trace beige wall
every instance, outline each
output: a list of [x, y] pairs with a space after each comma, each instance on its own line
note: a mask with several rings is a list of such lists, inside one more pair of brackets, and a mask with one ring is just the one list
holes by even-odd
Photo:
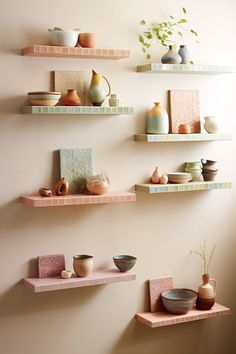
[[[199, 89], [201, 94], [201, 116], [214, 114], [222, 118], [225, 130], [235, 132], [235, 75], [203, 76], [160, 75], [136, 74], [135, 67], [145, 61], [137, 40], [140, 19], [161, 20], [168, 14], [175, 14], [184, 3], [176, 0], [157, 1], [111, 0], [90, 1], [2, 0], [0, 17], [2, 54], [0, 58], [1, 82], [1, 111], [0, 142], [1, 150], [0, 263], [1, 267], [0, 338], [0, 354], [66, 354], [141, 354], [145, 353], [182, 354], [235, 354], [234, 340], [235, 318], [235, 189], [204, 192], [156, 195], [151, 196], [138, 194], [137, 203], [108, 205], [37, 209], [26, 207], [19, 203], [20, 195], [34, 192], [41, 186], [50, 186], [53, 178], [53, 151], [61, 148], [92, 147], [95, 169], [106, 170], [110, 177], [113, 190], [131, 190], [135, 184], [143, 181], [158, 164], [162, 172], [173, 170], [186, 160], [198, 160], [203, 157], [219, 160], [219, 179], [235, 180], [235, 142], [148, 144], [133, 142], [133, 135], [145, 131], [145, 111], [152, 106], [154, 100], [160, 100], [166, 105], [166, 91], [172, 88]], [[134, 313], [148, 309], [146, 282], [149, 278], [172, 274], [175, 278], [175, 285], [197, 288], [203, 266], [197, 257], [189, 255], [189, 250], [198, 248], [200, 241], [205, 237], [210, 245], [215, 240], [218, 244], [210, 272], [218, 281], [217, 301], [232, 308], [232, 316], [155, 329], [146, 328], [134, 320]], [[110, 80], [114, 92], [120, 93], [124, 103], [136, 107], [134, 116], [89, 117], [63, 116], [41, 117], [20, 115], [19, 111], [28, 91], [49, 89], [50, 70], [85, 70], [89, 82], [92, 67]], [[30, 260], [40, 255], [62, 253], [66, 255], [67, 267], [72, 268], [72, 254], [91, 253], [95, 258], [95, 266], [112, 265], [112, 255], [126, 253], [135, 255], [139, 258], [136, 266], [137, 280], [133, 282], [39, 294], [33, 294], [22, 286], [20, 280], [32, 273]], [[235, 64], [235, 22], [236, 4], [234, 0], [190, 0], [185, 3], [192, 24], [201, 35], [199, 46], [192, 46], [191, 50], [195, 63], [224, 64]], [[47, 29], [56, 26], [72, 29], [78, 27], [85, 31], [96, 31], [98, 47], [129, 48], [132, 54], [129, 60], [114, 61], [21, 57], [20, 49], [31, 44], [48, 42]], [[163, 50], [156, 51], [155, 59], [159, 60]]]

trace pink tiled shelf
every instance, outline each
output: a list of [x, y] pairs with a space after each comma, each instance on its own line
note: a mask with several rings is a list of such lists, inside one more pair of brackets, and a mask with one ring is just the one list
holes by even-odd
[[50, 197], [32, 196], [21, 196], [21, 202], [27, 205], [35, 207], [39, 207], [62, 206], [76, 205], [95, 204], [111, 203], [128, 202], [132, 202], [136, 201], [136, 194], [129, 192], [111, 192], [101, 195], [75, 195], [59, 196], [61, 197], [55, 196]]
[[82, 58], [86, 58], [109, 59], [119, 59], [126, 58], [130, 57], [130, 51], [122, 49], [101, 49], [93, 48], [71, 47], [73, 48], [57, 46], [39, 45], [33, 45], [22, 49], [22, 55], [25, 56], [49, 57], [61, 57]]
[[105, 270], [94, 271], [90, 276], [84, 278], [80, 278], [73, 275], [73, 277], [69, 279], [64, 279], [60, 277], [40, 278], [27, 278], [23, 279], [24, 285], [29, 289], [34, 292], [42, 292], [59, 290], [90, 286], [99, 285], [103, 285], [107, 284], [127, 281], [131, 281], [136, 279], [136, 274], [132, 272], [128, 272], [124, 273], [121, 272], [116, 269], [109, 269]]

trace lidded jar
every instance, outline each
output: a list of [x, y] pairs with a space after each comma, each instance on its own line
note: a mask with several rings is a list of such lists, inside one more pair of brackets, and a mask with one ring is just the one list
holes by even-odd
[[169, 120], [167, 112], [160, 102], [155, 102], [153, 108], [148, 112], [147, 119], [147, 133], [150, 134], [168, 134], [169, 132]]

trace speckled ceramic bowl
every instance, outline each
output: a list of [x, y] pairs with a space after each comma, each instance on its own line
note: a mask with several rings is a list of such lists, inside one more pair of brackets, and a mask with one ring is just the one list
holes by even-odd
[[166, 290], [161, 293], [162, 302], [165, 309], [169, 312], [178, 315], [186, 314], [187, 312], [193, 308], [196, 302], [197, 297], [197, 293], [191, 289], [177, 288], [176, 289], [172, 289]]
[[137, 260], [137, 258], [133, 256], [127, 255], [117, 255], [119, 256], [114, 256], [113, 259], [114, 263], [121, 272], [126, 272], [130, 270], [135, 264]]

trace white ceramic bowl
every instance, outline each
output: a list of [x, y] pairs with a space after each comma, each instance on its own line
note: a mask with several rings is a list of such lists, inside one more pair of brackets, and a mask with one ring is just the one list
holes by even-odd
[[50, 36], [51, 41], [53, 45], [57, 46], [74, 47], [76, 46], [78, 39], [79, 31], [67, 31], [56, 29], [48, 29]]

